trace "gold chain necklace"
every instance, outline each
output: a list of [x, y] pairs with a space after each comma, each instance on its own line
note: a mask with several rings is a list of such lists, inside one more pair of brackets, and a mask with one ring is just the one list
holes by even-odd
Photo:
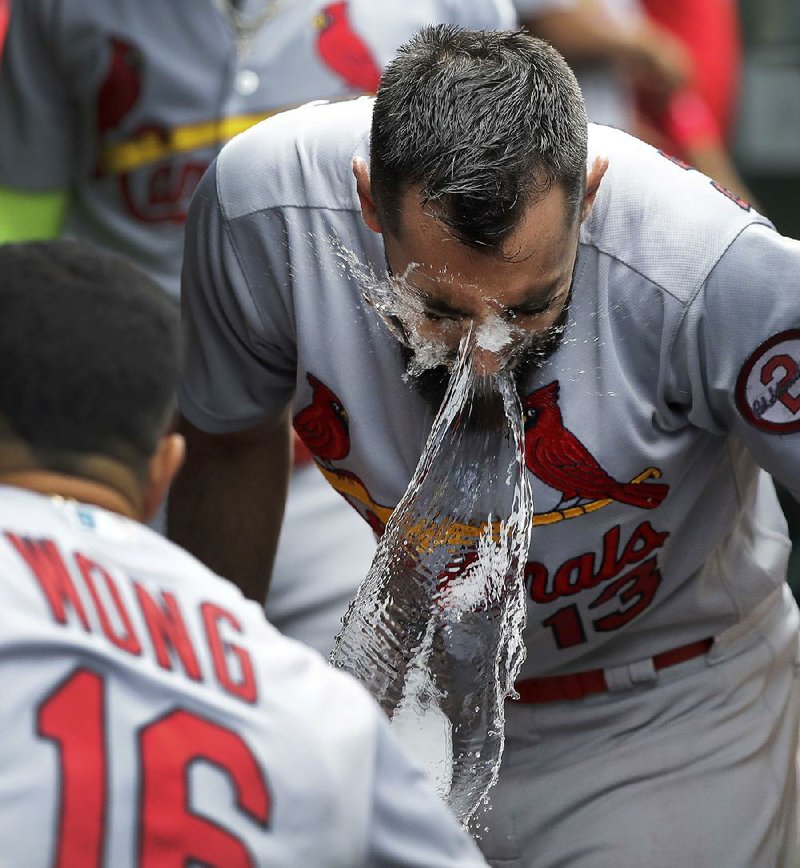
[[281, 0], [264, 0], [264, 8], [254, 16], [244, 15], [236, 5], [235, 0], [213, 0], [215, 6], [220, 13], [227, 21], [235, 33], [237, 45], [237, 53], [240, 58], [247, 54], [254, 38], [265, 24], [280, 10]]

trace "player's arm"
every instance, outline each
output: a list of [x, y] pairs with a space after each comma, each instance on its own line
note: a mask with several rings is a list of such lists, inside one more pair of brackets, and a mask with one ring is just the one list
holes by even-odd
[[782, 236], [765, 225], [751, 225], [742, 231], [719, 260], [685, 315], [672, 348], [669, 372], [670, 391], [675, 400], [687, 406], [690, 422], [718, 434], [731, 433], [748, 448], [754, 459], [800, 501], [800, 292], [797, 285], [800, 274], [800, 241]]
[[173, 485], [169, 498], [168, 533], [173, 540], [191, 552], [217, 573], [235, 582], [247, 597], [261, 603], [265, 600], [283, 514], [290, 467], [290, 434], [289, 415], [287, 411], [277, 422], [268, 422], [243, 431], [224, 434], [206, 433], [182, 418], [179, 429], [187, 441], [187, 461]]
[[230, 225], [221, 200], [218, 161], [206, 173], [195, 194], [187, 219], [182, 280], [182, 309], [187, 341], [184, 374], [179, 390], [179, 404], [183, 415], [182, 430], [187, 440], [187, 460], [168, 498], [168, 535], [221, 575], [237, 584], [248, 597], [264, 604], [284, 506], [290, 459], [290, 405], [296, 376], [294, 338], [287, 264], [283, 260], [285, 247], [269, 232], [269, 215], [258, 215], [258, 233], [249, 226], [245, 241], [253, 246], [246, 253], [237, 246], [236, 227]]
[[668, 94], [686, 82], [690, 72], [690, 63], [687, 52], [679, 41], [669, 33], [644, 20], [633, 26], [621, 26], [607, 16], [596, 0], [578, 0], [541, 3], [537, 0], [516, 0], [521, 20], [534, 35], [546, 40], [559, 50], [570, 63], [577, 64], [598, 62], [612, 64], [635, 76], [640, 83], [657, 93]]

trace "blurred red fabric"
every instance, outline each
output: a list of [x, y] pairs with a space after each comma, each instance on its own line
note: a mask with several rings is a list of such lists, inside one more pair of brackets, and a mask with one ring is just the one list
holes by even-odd
[[0, 54], [1, 56], [7, 32], [10, 14], [10, 4], [11, 0], [0, 0]]
[[643, 4], [650, 19], [670, 31], [682, 41], [690, 53], [693, 64], [693, 76], [690, 85], [673, 95], [665, 107], [642, 106], [643, 114], [665, 138], [664, 149], [679, 156], [685, 156], [687, 150], [710, 144], [724, 145], [732, 129], [738, 92], [741, 55], [740, 29], [737, 6], [733, 0], [643, 0]]

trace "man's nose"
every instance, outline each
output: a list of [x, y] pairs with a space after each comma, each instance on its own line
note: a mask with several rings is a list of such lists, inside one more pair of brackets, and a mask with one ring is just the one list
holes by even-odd
[[488, 376], [496, 374], [503, 368], [507, 360], [507, 353], [502, 351], [494, 351], [479, 346], [473, 347], [472, 356], [473, 369], [478, 376]]
[[497, 374], [506, 364], [514, 344], [514, 336], [509, 325], [493, 313], [473, 325], [472, 363], [476, 373], [483, 376]]

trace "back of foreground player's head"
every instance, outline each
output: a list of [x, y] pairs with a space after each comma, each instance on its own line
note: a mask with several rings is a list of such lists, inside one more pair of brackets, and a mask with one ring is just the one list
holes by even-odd
[[13, 444], [24, 447], [32, 462], [40, 469], [73, 476], [91, 475], [86, 468], [98, 459], [125, 467], [138, 481], [145, 482], [149, 465], [171, 420], [182, 357], [179, 315], [173, 304], [151, 279], [119, 257], [66, 240], [0, 245], [0, 448]]
[[390, 231], [399, 232], [401, 199], [408, 189], [419, 189], [426, 208], [447, 226], [459, 240], [474, 247], [499, 251], [527, 208], [558, 183], [564, 187], [569, 208], [566, 220], [577, 219], [586, 183], [587, 125], [585, 105], [574, 74], [559, 53], [548, 44], [523, 32], [468, 31], [449, 24], [425, 28], [402, 47], [383, 75], [372, 116], [370, 177], [372, 192], [382, 222]]

